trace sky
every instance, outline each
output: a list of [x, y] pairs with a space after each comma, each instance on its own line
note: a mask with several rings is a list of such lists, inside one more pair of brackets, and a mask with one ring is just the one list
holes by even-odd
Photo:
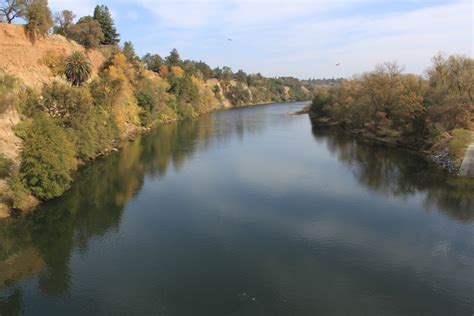
[[303, 79], [310, 78], [328, 78], [347, 77], [373, 69], [377, 64], [387, 61], [397, 61], [408, 72], [420, 74], [430, 65], [432, 58], [436, 53], [473, 55], [474, 6], [471, 0], [316, 0], [99, 0], [49, 0], [52, 11], [56, 12], [66, 9], [72, 10], [77, 16], [92, 15], [95, 4], [105, 4], [110, 9], [122, 41], [132, 41], [139, 56], [149, 52], [165, 56], [175, 47], [183, 59], [203, 60], [212, 67], [229, 66], [235, 71], [242, 69], [249, 73], [261, 73], [266, 76], [292, 76]]

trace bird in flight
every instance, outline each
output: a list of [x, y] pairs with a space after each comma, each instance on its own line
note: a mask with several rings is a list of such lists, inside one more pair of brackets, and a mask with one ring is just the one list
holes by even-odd
[[336, 65], [338, 68], [341, 64], [342, 63], [337, 63]]
[[228, 38], [228, 41], [232, 41], [232, 39], [230, 38]]

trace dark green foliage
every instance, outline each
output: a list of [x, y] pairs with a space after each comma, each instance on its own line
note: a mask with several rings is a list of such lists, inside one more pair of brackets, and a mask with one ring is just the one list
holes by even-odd
[[176, 96], [177, 100], [184, 103], [193, 104], [197, 101], [199, 97], [199, 93], [198, 88], [194, 85], [190, 76], [186, 75], [182, 77], [179, 77], [175, 75], [171, 74], [168, 79], [169, 83], [170, 83], [170, 87], [168, 91], [169, 92]]
[[95, 8], [93, 18], [100, 24], [102, 31], [104, 35], [104, 39], [102, 40], [101, 44], [106, 45], [114, 45], [120, 42], [119, 35], [115, 27], [114, 22], [109, 11], [108, 7], [103, 5], [97, 5]]
[[32, 0], [27, 3], [25, 14], [25, 18], [27, 22], [26, 27], [30, 35], [34, 37], [38, 35], [45, 36], [51, 28], [53, 24], [52, 14], [48, 6], [48, 0]]
[[96, 20], [89, 16], [85, 16], [80, 19], [76, 24], [71, 26], [66, 34], [67, 37], [73, 40], [87, 48], [95, 48], [99, 46], [104, 39], [104, 35], [101, 28], [99, 24]]
[[14, 209], [18, 209], [23, 210], [28, 208], [28, 202], [30, 199], [31, 192], [27, 189], [21, 180], [19, 174], [16, 174], [10, 178], [8, 182], [8, 185], [10, 193], [11, 205]]
[[166, 57], [166, 63], [169, 67], [176, 66], [180, 66], [181, 64], [181, 59], [177, 49], [173, 49], [170, 53], [170, 55]]
[[134, 94], [137, 100], [139, 106], [144, 110], [140, 113], [140, 117], [141, 121], [144, 126], [150, 126], [153, 122], [153, 115], [157, 105], [157, 101], [153, 90], [151, 86], [147, 85], [147, 86], [135, 89], [135, 93]]
[[85, 114], [85, 113], [89, 112], [92, 107], [92, 99], [88, 90], [80, 87], [72, 87], [62, 83], [54, 82], [49, 86], [45, 86], [42, 91], [43, 98], [40, 102], [42, 109], [51, 117], [56, 118], [60, 118], [62, 123], [67, 127], [71, 125], [70, 121], [75, 118]]
[[160, 72], [160, 68], [164, 63], [163, 59], [157, 54], [152, 55], [148, 53], [144, 56], [143, 56], [142, 60], [146, 68], [147, 69], [154, 72], [158, 73]]
[[68, 189], [71, 181], [71, 174], [76, 168], [76, 162], [74, 156], [74, 147], [67, 137], [63, 129], [56, 125], [52, 119], [48, 118], [44, 115], [39, 115], [24, 129], [23, 142], [23, 148], [20, 155], [21, 159], [20, 172], [20, 177], [23, 184], [39, 199], [46, 200], [59, 196]]
[[321, 116], [325, 116], [328, 114], [327, 107], [332, 101], [331, 102], [331, 97], [329, 94], [325, 93], [319, 93], [314, 96], [311, 106], [311, 111], [317, 115]]
[[13, 164], [11, 160], [7, 158], [2, 154], [0, 154], [0, 178], [4, 178], [9, 176], [11, 171], [11, 168]]
[[118, 129], [111, 115], [102, 109], [100, 108], [95, 108], [86, 113], [79, 118], [75, 118], [70, 129], [67, 130], [69, 137], [74, 144], [75, 145], [76, 155], [79, 159], [84, 160], [95, 158], [98, 153], [105, 150], [110, 150], [114, 145], [119, 136], [118, 133]]
[[88, 57], [82, 52], [76, 51], [69, 56], [66, 60], [65, 73], [66, 78], [74, 85], [78, 86], [81, 85], [89, 79], [91, 75], [92, 71], [91, 67], [91, 63]]

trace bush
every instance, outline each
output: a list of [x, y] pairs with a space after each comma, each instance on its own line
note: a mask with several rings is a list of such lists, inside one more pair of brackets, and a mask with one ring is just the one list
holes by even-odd
[[327, 108], [331, 102], [331, 97], [329, 94], [325, 93], [319, 93], [314, 96], [311, 106], [311, 111], [315, 114], [319, 115], [320, 116], [326, 116], [328, 113]]
[[78, 87], [74, 87], [58, 82], [54, 82], [49, 86], [44, 86], [42, 92], [42, 98], [38, 101], [40, 104], [40, 108], [52, 118], [59, 118], [66, 127], [71, 127], [71, 121], [79, 118], [86, 113], [90, 111], [93, 102], [88, 89]]
[[0, 178], [5, 178], [9, 176], [11, 171], [12, 163], [12, 161], [7, 158], [2, 154], [0, 154]]
[[39, 115], [23, 129], [23, 148], [21, 152], [20, 178], [22, 183], [39, 199], [46, 200], [60, 196], [64, 191], [68, 189], [71, 181], [72, 181], [71, 174], [76, 168], [76, 161], [74, 157], [74, 147], [65, 134], [63, 130], [59, 127], [49, 118], [43, 115]]
[[12, 89], [13, 89], [15, 85], [15, 81], [14, 77], [7, 75], [1, 74], [0, 72], [0, 114], [2, 114], [6, 112], [15, 102], [15, 96], [13, 92], [12, 94]]
[[64, 55], [58, 54], [51, 50], [47, 52], [46, 52], [41, 61], [41, 62], [49, 68], [51, 72], [54, 76], [60, 76], [64, 75], [64, 72], [66, 63], [66, 59]]
[[20, 178], [17, 174], [10, 179], [8, 184], [9, 186], [9, 197], [11, 200], [11, 206], [15, 209], [26, 210], [30, 205], [30, 196], [31, 194], [29, 190], [25, 187]]

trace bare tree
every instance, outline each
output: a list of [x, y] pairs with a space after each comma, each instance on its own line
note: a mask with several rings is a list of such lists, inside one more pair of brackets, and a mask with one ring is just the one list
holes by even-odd
[[7, 23], [11, 24], [14, 19], [19, 17], [23, 17], [25, 15], [25, 11], [27, 4], [27, 0], [0, 0], [0, 17], [3, 17], [7, 22]]

